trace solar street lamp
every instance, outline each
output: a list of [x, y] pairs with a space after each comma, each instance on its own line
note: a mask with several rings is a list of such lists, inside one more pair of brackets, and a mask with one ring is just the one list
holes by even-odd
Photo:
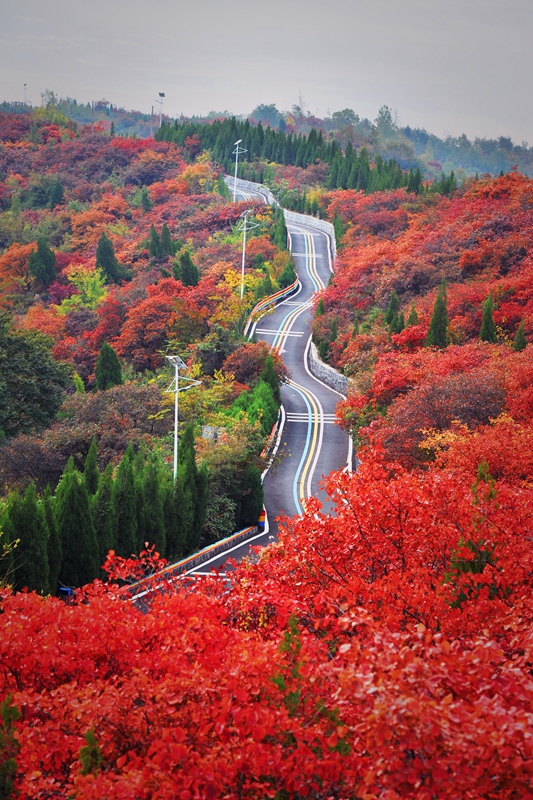
[[236, 192], [237, 186], [236, 182], [237, 180], [238, 158], [239, 155], [248, 151], [244, 148], [239, 147], [239, 146], [243, 139], [239, 139], [238, 141], [234, 143], [235, 149], [233, 153], [235, 156], [235, 170], [234, 183], [233, 202], [237, 201], [236, 200]]

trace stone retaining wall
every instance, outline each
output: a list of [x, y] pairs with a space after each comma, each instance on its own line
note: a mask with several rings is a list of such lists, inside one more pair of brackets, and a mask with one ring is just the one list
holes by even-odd
[[345, 396], [347, 394], [348, 380], [345, 376], [329, 365], [323, 362], [319, 357], [315, 344], [311, 342], [311, 346], [308, 352], [308, 364], [311, 374], [318, 379], [334, 390]]

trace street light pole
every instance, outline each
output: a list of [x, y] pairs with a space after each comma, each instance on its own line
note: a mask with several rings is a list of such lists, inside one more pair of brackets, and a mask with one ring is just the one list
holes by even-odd
[[171, 355], [166, 357], [174, 367], [175, 371], [175, 377], [167, 391], [174, 392], [175, 396], [174, 413], [174, 453], [173, 472], [174, 484], [177, 478], [178, 464], [178, 398], [179, 392], [200, 384], [200, 381], [189, 378], [183, 378], [181, 379], [187, 381], [187, 385], [182, 387], [179, 384], [180, 379], [179, 370], [188, 368], [185, 363], [178, 355]]
[[159, 101], [160, 105], [159, 124], [159, 128], [161, 128], [162, 122], [162, 114], [163, 98], [165, 98], [165, 93], [163, 92], [159, 92]]
[[246, 247], [246, 241], [247, 229], [252, 229], [258, 227], [258, 223], [247, 223], [247, 216], [252, 209], [246, 209], [241, 216], [243, 220], [241, 231], [243, 231], [242, 263], [241, 270], [241, 283], [240, 296], [241, 300], [243, 299], [244, 289], [245, 261]]
[[234, 143], [235, 149], [233, 152], [235, 156], [235, 172], [234, 181], [233, 202], [237, 201], [236, 200], [237, 178], [238, 160], [238, 155], [248, 151], [244, 148], [240, 148], [239, 146], [243, 139], [239, 139], [238, 141]]

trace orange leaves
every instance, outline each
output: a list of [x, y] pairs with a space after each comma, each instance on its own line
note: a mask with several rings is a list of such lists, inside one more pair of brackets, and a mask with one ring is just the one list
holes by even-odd
[[13, 289], [26, 290], [29, 288], [31, 280], [28, 270], [28, 259], [31, 252], [36, 249], [36, 244], [30, 244], [24, 245], [14, 242], [0, 257], [0, 289], [4, 291], [12, 291]]

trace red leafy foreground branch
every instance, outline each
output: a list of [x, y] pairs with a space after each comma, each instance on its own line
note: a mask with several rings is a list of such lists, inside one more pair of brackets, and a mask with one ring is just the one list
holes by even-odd
[[[357, 475], [332, 475], [327, 485], [336, 505], [335, 516], [323, 515], [314, 501], [301, 519], [287, 520], [279, 541], [256, 562], [235, 566], [230, 583], [215, 578], [157, 596], [145, 615], [120, 598], [115, 584], [94, 584], [74, 606], [30, 593], [3, 593], [1, 600], [0, 695], [22, 715], [3, 719], [3, 735], [16, 762], [13, 786], [21, 798], [267, 798], [524, 798], [532, 795], [533, 747], [533, 597], [533, 488], [494, 481], [486, 470], [474, 475], [440, 466], [418, 474], [384, 463], [377, 452], [365, 454]], [[134, 579], [161, 562], [150, 548], [137, 566], [110, 555], [107, 566], [114, 580]]]

